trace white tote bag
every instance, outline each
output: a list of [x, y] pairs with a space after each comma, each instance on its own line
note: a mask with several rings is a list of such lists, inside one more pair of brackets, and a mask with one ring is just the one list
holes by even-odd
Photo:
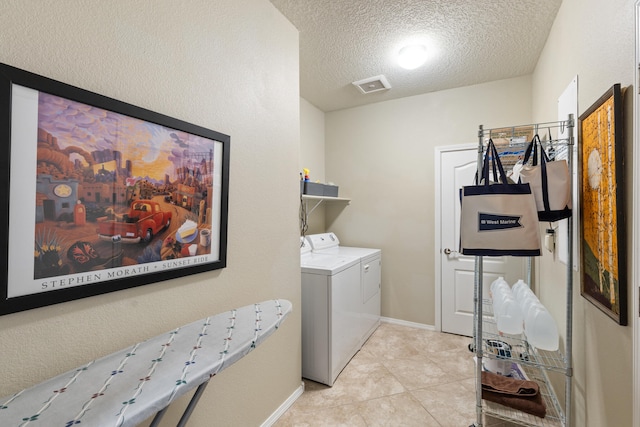
[[[520, 172], [520, 182], [529, 183], [534, 194], [538, 213], [538, 220], [543, 221], [556, 221], [572, 216], [571, 195], [571, 182], [567, 162], [563, 160], [549, 161], [547, 156], [540, 142], [539, 136], [536, 134], [527, 148], [523, 162], [524, 166]], [[537, 162], [537, 149], [540, 145], [540, 163]], [[532, 156], [532, 165], [526, 164]]]
[[[508, 183], [505, 173], [492, 140], [489, 141], [481, 175], [483, 181], [482, 185], [466, 186], [461, 189], [460, 252], [465, 255], [486, 256], [539, 256], [541, 252], [541, 240], [535, 200], [529, 184], [523, 183]], [[493, 159], [495, 185], [489, 183], [489, 158]], [[497, 177], [496, 165], [501, 176]]]

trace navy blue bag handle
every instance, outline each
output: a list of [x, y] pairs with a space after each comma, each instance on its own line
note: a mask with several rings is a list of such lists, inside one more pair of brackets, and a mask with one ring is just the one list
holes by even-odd
[[542, 194], [544, 210], [549, 211], [551, 210], [549, 200], [547, 169], [547, 163], [549, 159], [543, 148], [538, 133], [533, 138], [526, 150], [524, 159], [523, 160], [523, 164], [527, 163], [532, 152], [533, 154], [532, 166], [537, 166], [537, 157], [538, 145], [541, 153], [540, 158], [541, 178]]
[[488, 142], [483, 164], [482, 173], [482, 177], [485, 186], [489, 186], [489, 178], [490, 174], [489, 167], [489, 162], [490, 156], [492, 163], [492, 170], [495, 183], [501, 182], [504, 184], [508, 184], [507, 176], [505, 172], [502, 164], [500, 160], [498, 152], [492, 139], [490, 138]]
[[540, 147], [541, 157], [541, 164], [544, 158], [548, 163], [549, 159], [543, 148], [538, 134], [536, 134], [531, 141], [526, 149], [525, 154], [523, 161], [523, 165], [527, 163], [532, 154], [533, 154], [532, 166], [536, 166], [538, 163], [538, 155], [537, 157], [538, 146]]

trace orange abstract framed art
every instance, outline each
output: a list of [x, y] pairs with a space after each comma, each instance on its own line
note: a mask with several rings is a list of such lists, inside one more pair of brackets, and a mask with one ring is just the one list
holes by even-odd
[[624, 160], [622, 98], [620, 85], [616, 84], [580, 116], [580, 162], [580, 169], [581, 271], [581, 295], [621, 325], [627, 325], [626, 241], [624, 192]]

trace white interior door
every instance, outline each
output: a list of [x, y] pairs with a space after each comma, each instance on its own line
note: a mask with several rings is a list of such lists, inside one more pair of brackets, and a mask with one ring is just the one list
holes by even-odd
[[[436, 158], [439, 163], [439, 174], [435, 181], [439, 182], [440, 200], [439, 213], [440, 247], [436, 249], [440, 274], [440, 296], [441, 331], [450, 333], [471, 336], [473, 329], [473, 310], [475, 256], [463, 256], [458, 252], [460, 237], [459, 231], [460, 211], [460, 200], [459, 191], [462, 186], [473, 185], [477, 162], [477, 147], [464, 146], [457, 148], [441, 148]], [[488, 298], [488, 290], [491, 283], [501, 275], [508, 283], [513, 284], [519, 279], [524, 279], [524, 257], [483, 257], [483, 297]]]

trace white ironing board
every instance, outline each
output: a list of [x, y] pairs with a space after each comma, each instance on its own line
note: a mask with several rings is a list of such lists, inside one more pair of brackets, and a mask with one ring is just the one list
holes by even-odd
[[101, 358], [0, 400], [0, 426], [43, 426], [70, 427], [75, 425], [109, 427], [135, 426], [157, 413], [152, 425], [156, 426], [172, 401], [194, 388], [198, 387], [178, 426], [185, 424], [210, 378], [243, 357], [275, 331], [293, 308], [288, 300], [271, 300], [246, 306], [200, 320]]

